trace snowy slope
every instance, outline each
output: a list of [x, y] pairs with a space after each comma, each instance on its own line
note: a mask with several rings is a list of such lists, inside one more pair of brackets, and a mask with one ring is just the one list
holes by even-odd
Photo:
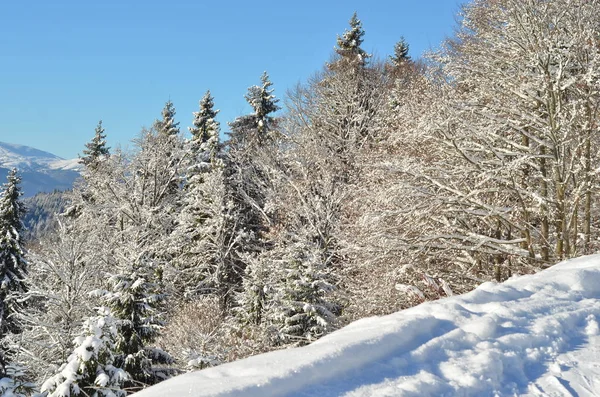
[[366, 396], [600, 396], [600, 254], [564, 262], [535, 275], [514, 278], [502, 284], [486, 283], [470, 293], [420, 305], [388, 316], [360, 320], [306, 347], [273, 352], [205, 370], [179, 376], [138, 393], [138, 397], [197, 396], [238, 396], [253, 397], [282, 396]]
[[6, 176], [10, 169], [17, 168], [19, 171], [23, 181], [23, 189], [26, 196], [31, 196], [40, 191], [50, 192], [56, 189], [61, 190], [70, 189], [74, 181], [79, 175], [81, 169], [81, 165], [77, 159], [66, 160], [50, 153], [26, 146], [0, 142], [0, 183], [4, 183]]

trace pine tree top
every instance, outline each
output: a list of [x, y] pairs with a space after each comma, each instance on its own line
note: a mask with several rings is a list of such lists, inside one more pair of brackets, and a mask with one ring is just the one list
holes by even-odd
[[103, 156], [107, 156], [110, 154], [109, 147], [106, 146], [106, 135], [104, 134], [105, 130], [102, 125], [102, 121], [101, 119], [95, 129], [95, 133], [94, 137], [91, 142], [87, 143], [83, 152], [84, 157], [81, 157], [80, 162], [87, 166], [88, 166], [96, 162]]
[[410, 61], [410, 56], [408, 56], [409, 50], [409, 45], [402, 36], [399, 41], [395, 44], [394, 49], [394, 54], [390, 56], [390, 59], [394, 67], [398, 67]]
[[22, 192], [20, 187], [21, 179], [17, 172], [17, 168], [13, 168], [9, 173], [7, 177], [7, 182], [3, 184], [2, 194], [0, 197], [0, 231], [4, 235], [8, 232], [14, 232], [20, 235], [23, 229], [22, 218], [26, 211], [25, 207], [21, 200]]
[[365, 32], [362, 27], [362, 22], [358, 19], [356, 11], [349, 22], [350, 30], [346, 30], [342, 36], [337, 36], [337, 46], [335, 50], [338, 54], [344, 58], [360, 62], [361, 64], [366, 62], [367, 58], [371, 56], [362, 49], [361, 46]]
[[174, 136], [180, 133], [179, 127], [179, 123], [174, 121], [176, 120], [174, 119], [176, 112], [173, 103], [170, 100], [166, 102], [165, 106], [162, 111], [162, 120], [158, 120], [157, 123], [159, 133], [169, 136]]
[[281, 108], [277, 104], [279, 101], [273, 93], [272, 82], [270, 81], [268, 73], [265, 71], [261, 76], [261, 86], [255, 86], [249, 87], [248, 92], [244, 97], [254, 110], [254, 113], [258, 120], [263, 120], [270, 114], [275, 112]]
[[188, 129], [192, 135], [192, 140], [201, 143], [207, 142], [212, 137], [219, 134], [220, 127], [219, 123], [214, 120], [219, 111], [214, 109], [214, 99], [211, 95], [210, 90], [208, 90], [200, 101], [199, 106], [199, 111], [193, 113], [194, 117], [193, 126]]
[[276, 104], [280, 101], [273, 93], [272, 83], [269, 78], [268, 74], [265, 70], [261, 76], [261, 86], [253, 86], [249, 87], [248, 92], [244, 97], [254, 110], [254, 116], [259, 133], [263, 133], [267, 131], [272, 118], [270, 114], [279, 110], [281, 108]]
[[263, 72], [261, 79], [261, 86], [256, 85], [249, 87], [245, 99], [253, 107], [253, 114], [239, 117], [229, 124], [231, 131], [229, 144], [239, 145], [241, 142], [262, 141], [269, 133], [273, 119], [272, 114], [281, 108], [277, 104], [280, 100], [273, 94], [274, 90], [267, 72]]

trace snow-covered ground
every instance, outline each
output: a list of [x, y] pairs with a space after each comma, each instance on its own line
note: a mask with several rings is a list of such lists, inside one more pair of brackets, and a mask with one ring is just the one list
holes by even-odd
[[600, 256], [595, 255], [564, 262], [535, 275], [518, 277], [501, 284], [487, 283], [470, 293], [425, 304], [387, 316], [360, 320], [306, 347], [273, 352], [174, 378], [136, 394], [140, 397], [194, 396], [241, 396], [248, 397], [287, 396], [371, 396], [600, 396]]

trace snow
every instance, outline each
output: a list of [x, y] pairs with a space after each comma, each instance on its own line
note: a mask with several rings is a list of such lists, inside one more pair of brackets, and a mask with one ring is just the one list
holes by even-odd
[[53, 154], [27, 146], [0, 142], [0, 167], [7, 168], [16, 168], [22, 171], [26, 171], [42, 169], [59, 170], [68, 170], [79, 171], [83, 168], [78, 159], [73, 159], [65, 160]]
[[419, 396], [600, 396], [600, 254], [567, 261], [534, 275], [516, 277], [502, 284], [486, 283], [470, 293], [423, 304], [391, 315], [360, 320], [305, 347], [272, 352], [219, 366], [179, 376], [135, 394], [140, 397], [191, 396], [295, 396], [346, 396], [350, 397]]
[[39, 192], [51, 192], [54, 190], [67, 190], [72, 188], [73, 183], [83, 169], [83, 165], [79, 163], [79, 159], [72, 159], [66, 160], [50, 153], [26, 146], [0, 142], [0, 183], [3, 183], [9, 170], [13, 168], [17, 168], [22, 179], [22, 186], [24, 197], [29, 197], [34, 195]]

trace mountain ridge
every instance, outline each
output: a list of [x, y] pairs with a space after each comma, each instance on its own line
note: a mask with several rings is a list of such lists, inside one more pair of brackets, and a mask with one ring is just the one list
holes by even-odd
[[79, 159], [64, 159], [51, 153], [31, 147], [23, 145], [4, 142], [0, 142], [0, 177], [3, 183], [9, 171], [15, 167], [22, 179], [22, 186], [24, 197], [30, 197], [40, 192], [51, 192], [57, 190], [67, 190], [71, 189], [75, 180], [79, 177], [82, 166], [79, 162]]

